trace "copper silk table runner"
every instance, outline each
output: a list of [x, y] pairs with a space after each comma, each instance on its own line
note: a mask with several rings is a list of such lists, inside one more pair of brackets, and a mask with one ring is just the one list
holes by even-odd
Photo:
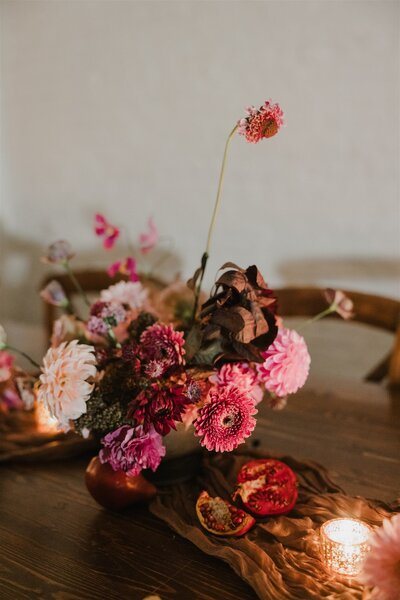
[[196, 545], [199, 549], [228, 563], [238, 575], [248, 583], [262, 600], [318, 600], [322, 599], [359, 600], [368, 598], [368, 593], [356, 580], [330, 575], [326, 572], [319, 558], [319, 539], [318, 530], [321, 524], [329, 519], [342, 516], [359, 518], [373, 526], [379, 526], [383, 518], [400, 509], [399, 500], [391, 505], [358, 497], [350, 497], [332, 481], [324, 468], [313, 462], [300, 462], [289, 456], [278, 457], [291, 467], [297, 475], [299, 483], [299, 498], [295, 508], [288, 516], [271, 517], [260, 522], [242, 538], [220, 538], [204, 531], [196, 518], [195, 505], [199, 493], [203, 488], [213, 496], [217, 495], [228, 500], [235, 484], [236, 473], [245, 462], [254, 458], [271, 456], [265, 451], [247, 451], [243, 453], [209, 455], [204, 457], [202, 471], [194, 481], [165, 488], [150, 506], [151, 512], [166, 522], [176, 532]]

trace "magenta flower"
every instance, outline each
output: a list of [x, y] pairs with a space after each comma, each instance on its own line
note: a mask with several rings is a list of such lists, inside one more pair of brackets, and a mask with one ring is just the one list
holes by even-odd
[[175, 331], [172, 325], [165, 325], [160, 323], [157, 323], [147, 328], [142, 334], [140, 338], [140, 355], [142, 360], [149, 362], [146, 371], [150, 377], [158, 377], [162, 375], [170, 368], [185, 364], [184, 356], [185, 352], [184, 347], [184, 337], [183, 332]]
[[98, 335], [106, 335], [111, 328], [116, 326], [124, 321], [127, 315], [125, 310], [121, 304], [110, 302], [96, 301], [91, 307], [90, 312], [90, 316], [87, 323], [87, 328], [89, 332]]
[[182, 386], [176, 386], [169, 388], [160, 389], [157, 384], [153, 384], [149, 389], [142, 393], [135, 399], [129, 412], [129, 417], [133, 419], [138, 423], [143, 425], [144, 431], [148, 432], [152, 425], [158, 433], [164, 436], [168, 434], [171, 429], [176, 429], [176, 422], [182, 422], [182, 416], [190, 402]]
[[65, 264], [74, 257], [74, 253], [72, 252], [72, 248], [69, 242], [64, 240], [59, 240], [49, 245], [46, 256], [43, 256], [41, 260], [44, 262], [52, 264]]
[[156, 471], [166, 450], [162, 443], [162, 438], [151, 426], [146, 433], [140, 425], [134, 429], [128, 425], [123, 425], [116, 430], [106, 435], [101, 441], [104, 447], [100, 450], [99, 457], [101, 463], [109, 463], [114, 471], [123, 471], [129, 476], [138, 476], [142, 470], [149, 468]]
[[137, 263], [133, 257], [128, 257], [120, 261], [117, 261], [110, 265], [107, 271], [108, 275], [112, 278], [118, 273], [128, 276], [129, 280], [133, 282], [139, 281], [139, 277], [137, 273]]
[[68, 299], [63, 288], [59, 282], [55, 280], [51, 280], [46, 286], [40, 293], [41, 298], [48, 303], [58, 307], [66, 308], [69, 303]]
[[155, 247], [159, 240], [159, 233], [157, 228], [152, 217], [148, 221], [148, 231], [144, 233], [140, 234], [140, 250], [142, 254], [145, 254], [152, 250]]
[[251, 395], [257, 405], [262, 400], [263, 392], [259, 384], [257, 373], [248, 363], [244, 362], [239, 363], [227, 363], [223, 365], [216, 375], [213, 376], [209, 379], [214, 383], [222, 385], [233, 385], [243, 392]]
[[353, 309], [354, 307], [352, 300], [341, 291], [327, 288], [324, 293], [325, 298], [330, 306], [331, 312], [335, 312], [341, 316], [345, 320], [352, 318], [354, 315]]
[[103, 245], [105, 249], [111, 249], [114, 245], [119, 237], [120, 231], [117, 227], [108, 222], [104, 215], [97, 213], [95, 216], [95, 225], [94, 227], [96, 235], [103, 238]]
[[371, 549], [365, 560], [360, 578], [361, 583], [375, 587], [370, 597], [377, 600], [399, 600], [400, 596], [400, 513], [388, 519], [384, 519], [382, 527], [376, 530], [369, 539]]
[[257, 411], [253, 398], [240, 390], [235, 386], [219, 386], [212, 389], [209, 394], [209, 400], [198, 412], [198, 416], [194, 423], [196, 435], [202, 438], [200, 444], [208, 449], [221, 452], [233, 450], [249, 436], [255, 428], [256, 422], [253, 416]]
[[273, 393], [280, 397], [284, 397], [295, 392], [304, 385], [308, 375], [311, 359], [304, 338], [295, 331], [284, 328], [280, 328], [276, 337], [273, 343], [266, 351], [262, 353], [264, 360], [262, 364], [257, 365], [257, 369], [259, 380], [269, 392]]
[[0, 383], [4, 382], [10, 379], [12, 373], [12, 369], [14, 364], [14, 357], [9, 353], [3, 350], [0, 350]]
[[278, 104], [272, 104], [271, 101], [266, 101], [258, 110], [253, 106], [248, 107], [246, 110], [247, 116], [238, 122], [238, 130], [239, 134], [244, 135], [249, 143], [258, 143], [261, 139], [271, 137], [278, 133], [283, 124], [283, 112]]

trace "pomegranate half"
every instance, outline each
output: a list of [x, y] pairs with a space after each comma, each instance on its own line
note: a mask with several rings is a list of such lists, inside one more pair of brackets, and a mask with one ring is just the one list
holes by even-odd
[[232, 498], [235, 500], [240, 497], [243, 504], [250, 512], [258, 516], [277, 515], [288, 513], [294, 508], [298, 495], [297, 479], [293, 471], [284, 463], [278, 460], [272, 459], [257, 459], [244, 464], [237, 475], [237, 486]]
[[255, 523], [255, 519], [244, 511], [232, 505], [219, 497], [211, 497], [206, 491], [202, 491], [200, 494], [196, 504], [196, 513], [201, 524], [208, 532], [221, 536], [231, 536], [238, 537], [243, 535], [248, 532]]

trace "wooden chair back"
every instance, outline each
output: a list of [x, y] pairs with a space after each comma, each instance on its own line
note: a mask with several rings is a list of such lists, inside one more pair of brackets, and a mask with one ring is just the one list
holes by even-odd
[[[388, 298], [365, 293], [344, 290], [345, 294], [353, 301], [355, 314], [352, 320], [388, 331], [393, 333], [395, 337], [393, 349], [380, 363], [366, 375], [366, 380], [376, 382], [381, 381], [386, 375], [391, 386], [400, 386], [400, 301]], [[316, 288], [303, 288], [289, 287], [275, 290], [278, 300], [278, 313], [284, 317], [288, 316], [311, 317], [325, 310], [327, 306], [322, 289]], [[340, 318], [334, 313], [330, 316], [334, 318]]]

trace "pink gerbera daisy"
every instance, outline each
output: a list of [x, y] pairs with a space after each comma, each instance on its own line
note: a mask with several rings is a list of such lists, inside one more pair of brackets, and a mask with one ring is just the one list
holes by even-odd
[[363, 583], [374, 588], [371, 598], [378, 600], [400, 600], [400, 513], [392, 517], [384, 520], [382, 527], [375, 531], [369, 540], [371, 548], [365, 560], [360, 578]]
[[95, 225], [94, 227], [96, 235], [103, 238], [103, 245], [105, 249], [112, 249], [119, 236], [120, 232], [120, 229], [108, 222], [104, 215], [97, 213], [95, 216]]
[[248, 107], [246, 110], [247, 116], [238, 122], [238, 130], [239, 134], [244, 135], [249, 143], [258, 143], [261, 139], [271, 137], [275, 135], [283, 125], [283, 112], [278, 104], [272, 104], [271, 101], [266, 101], [258, 110], [253, 106]]
[[257, 369], [260, 382], [263, 383], [266, 389], [280, 397], [284, 397], [295, 392], [303, 386], [308, 376], [311, 359], [304, 338], [295, 331], [284, 328], [280, 328], [274, 341], [265, 352], [262, 353], [264, 360], [263, 364], [257, 365]]
[[229, 386], [217, 386], [210, 391], [208, 401], [198, 412], [198, 416], [194, 423], [196, 435], [202, 438], [200, 443], [209, 450], [222, 452], [231, 451], [244, 441], [251, 434], [257, 422], [253, 416], [257, 411], [253, 398], [235, 386]]

